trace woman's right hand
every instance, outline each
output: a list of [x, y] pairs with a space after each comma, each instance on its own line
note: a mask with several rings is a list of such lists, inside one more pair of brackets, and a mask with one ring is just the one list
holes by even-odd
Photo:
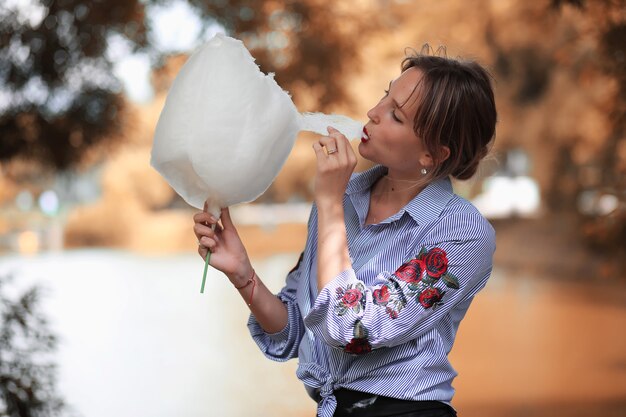
[[[231, 219], [228, 207], [221, 210], [221, 226], [213, 216], [205, 211], [194, 214], [194, 233], [199, 241], [198, 252], [204, 261], [209, 250], [212, 252], [210, 259], [210, 265], [226, 274], [229, 279], [236, 287], [245, 284], [253, 273], [253, 269], [245, 248]], [[212, 225], [215, 225], [215, 230], [212, 230]]]

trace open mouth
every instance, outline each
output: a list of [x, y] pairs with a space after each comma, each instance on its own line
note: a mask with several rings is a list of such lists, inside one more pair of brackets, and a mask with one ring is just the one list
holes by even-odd
[[364, 126], [361, 140], [362, 142], [366, 142], [369, 141], [369, 135], [366, 128]]

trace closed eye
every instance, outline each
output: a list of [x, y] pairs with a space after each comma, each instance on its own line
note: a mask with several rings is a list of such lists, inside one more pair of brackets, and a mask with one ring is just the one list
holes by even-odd
[[[396, 115], [394, 110], [392, 110], [391, 115], [392, 113], [392, 118], [397, 122], [402, 123], [402, 122]], [[383, 98], [385, 98], [389, 95], [389, 91], [390, 90], [386, 89], [384, 90], [385, 94]]]

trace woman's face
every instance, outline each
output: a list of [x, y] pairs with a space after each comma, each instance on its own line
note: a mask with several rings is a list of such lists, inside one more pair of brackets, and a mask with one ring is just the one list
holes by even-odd
[[387, 167], [396, 174], [414, 178], [419, 176], [419, 171], [424, 167], [428, 168], [432, 165], [432, 161], [421, 140], [414, 132], [413, 126], [418, 104], [417, 96], [420, 90], [417, 86], [422, 77], [422, 72], [416, 68], [409, 68], [400, 75], [400, 77], [390, 83], [389, 89], [384, 96], [367, 114], [369, 121], [365, 127], [367, 138], [363, 138], [359, 146], [359, 152], [361, 156], [373, 162]]

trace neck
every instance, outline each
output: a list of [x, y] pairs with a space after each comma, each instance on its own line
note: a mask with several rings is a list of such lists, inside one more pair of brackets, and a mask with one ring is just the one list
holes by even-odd
[[428, 185], [424, 178], [419, 179], [414, 176], [394, 176], [393, 172], [388, 172], [387, 175], [382, 176], [373, 184], [370, 194], [370, 205], [368, 215], [366, 220], [367, 224], [374, 224], [396, 213], [405, 206]]
[[404, 205], [413, 198], [426, 187], [427, 183], [422, 176], [418, 177], [406, 175], [388, 173], [388, 174], [380, 178], [376, 183], [372, 189], [372, 196], [380, 200], [384, 200], [390, 202], [397, 202]]
[[401, 182], [411, 182], [415, 183], [421, 181], [423, 181], [424, 177], [419, 171], [407, 171], [395, 170], [388, 168], [387, 173], [383, 177], [390, 181]]

